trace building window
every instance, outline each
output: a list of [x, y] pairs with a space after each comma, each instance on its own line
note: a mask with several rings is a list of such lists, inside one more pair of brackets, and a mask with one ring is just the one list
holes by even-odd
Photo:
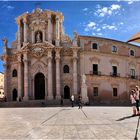
[[98, 48], [97, 47], [97, 43], [93, 43], [92, 45], [92, 49], [93, 49], [97, 50]]
[[12, 77], [17, 77], [17, 70], [15, 68], [12, 73]]
[[69, 66], [67, 65], [66, 64], [63, 68], [63, 72], [65, 73], [69, 73]]
[[116, 46], [112, 46], [112, 52], [115, 52], [113, 53], [117, 52], [117, 47]]
[[93, 90], [93, 94], [94, 96], [98, 96], [98, 87], [94, 87]]
[[130, 56], [135, 56], [135, 54], [134, 50], [130, 50]]
[[135, 78], [135, 69], [130, 69], [130, 74], [131, 78]]
[[117, 88], [113, 88], [113, 96], [116, 97], [117, 97], [118, 93]]
[[112, 74], [113, 76], [117, 76], [117, 66], [112, 66]]
[[93, 64], [93, 74], [98, 75], [98, 64]]

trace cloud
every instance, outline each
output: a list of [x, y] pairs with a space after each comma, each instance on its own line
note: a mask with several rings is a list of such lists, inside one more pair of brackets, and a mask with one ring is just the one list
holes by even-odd
[[106, 30], [105, 29], [113, 30], [117, 30], [117, 27], [113, 25], [109, 25], [105, 24], [102, 26], [102, 29]]
[[88, 11], [88, 8], [84, 8], [83, 11]]
[[85, 29], [83, 29], [87, 32], [91, 30], [93, 30], [97, 28], [97, 26], [96, 28], [97, 24], [95, 22], [91, 21], [83, 26], [85, 26]]
[[14, 9], [14, 7], [9, 5], [8, 4], [7, 9]]
[[121, 8], [121, 6], [117, 4], [113, 4], [109, 7], [102, 7], [99, 5], [96, 6], [97, 10], [95, 11], [95, 15], [101, 17], [110, 16], [114, 14], [118, 14]]

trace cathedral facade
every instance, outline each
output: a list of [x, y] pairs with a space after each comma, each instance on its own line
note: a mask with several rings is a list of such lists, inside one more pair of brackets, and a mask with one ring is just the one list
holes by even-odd
[[140, 65], [140, 47], [127, 43], [114, 40], [90, 36], [82, 36], [74, 32], [74, 38], [70, 39], [68, 35], [64, 34], [63, 27], [63, 22], [64, 18], [62, 13], [47, 10], [43, 11], [38, 8], [31, 13], [25, 13], [17, 18], [16, 21], [18, 28], [15, 41], [11, 43], [11, 48], [7, 48], [7, 38], [2, 39], [4, 43], [2, 59], [4, 63], [4, 91], [7, 101], [17, 101], [22, 100], [26, 101], [33, 100], [60, 100], [60, 98], [69, 99], [72, 94], [77, 98], [80, 94], [82, 96], [82, 100], [86, 102], [109, 103], [122, 103], [129, 102], [129, 91], [137, 85], [139, 85]]

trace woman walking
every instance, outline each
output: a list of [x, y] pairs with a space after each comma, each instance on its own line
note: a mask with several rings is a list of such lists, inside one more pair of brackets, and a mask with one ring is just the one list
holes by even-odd
[[140, 115], [139, 108], [139, 98], [140, 92], [139, 94], [140, 91], [139, 86], [136, 86], [136, 93], [135, 91], [136, 97], [136, 105], [137, 111], [137, 115]]
[[130, 98], [133, 109], [133, 113], [132, 116], [136, 116], [137, 114], [137, 113], [136, 109], [137, 111], [136, 106], [136, 98], [135, 89], [133, 89], [132, 91], [131, 89]]

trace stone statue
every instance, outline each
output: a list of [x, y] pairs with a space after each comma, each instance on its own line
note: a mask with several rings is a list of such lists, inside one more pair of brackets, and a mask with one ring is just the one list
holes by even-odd
[[82, 84], [86, 84], [86, 77], [84, 73], [82, 76]]
[[4, 37], [3, 41], [2, 39], [4, 46], [4, 47], [8, 47], [7, 46], [8, 41], [6, 37]]
[[74, 40], [78, 40], [78, 33], [76, 32], [72, 33], [74, 34]]
[[36, 38], [36, 42], [39, 43], [41, 42], [41, 36], [40, 32], [37, 32]]

